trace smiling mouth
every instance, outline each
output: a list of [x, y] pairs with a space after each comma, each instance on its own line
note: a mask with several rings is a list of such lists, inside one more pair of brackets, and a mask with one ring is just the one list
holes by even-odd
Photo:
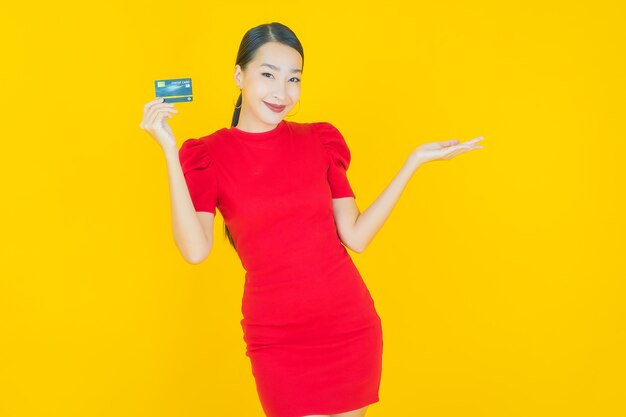
[[284, 105], [280, 106], [278, 105], [274, 105], [270, 103], [263, 101], [269, 108], [275, 112], [281, 112], [287, 107]]

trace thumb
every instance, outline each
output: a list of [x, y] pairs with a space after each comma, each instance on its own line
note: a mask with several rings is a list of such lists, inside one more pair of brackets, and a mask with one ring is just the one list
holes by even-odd
[[454, 139], [452, 140], [450, 140], [441, 142], [439, 143], [443, 146], [450, 146], [459, 144], [459, 140], [458, 139]]

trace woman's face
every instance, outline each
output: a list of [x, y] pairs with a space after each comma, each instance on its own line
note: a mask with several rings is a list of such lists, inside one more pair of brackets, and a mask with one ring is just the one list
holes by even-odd
[[[242, 105], [237, 128], [253, 132], [261, 132], [273, 129], [295, 105], [299, 99], [301, 90], [302, 58], [296, 50], [284, 44], [272, 41], [266, 43], [258, 49], [255, 57], [248, 65], [244, 72], [239, 65], [236, 65], [234, 77], [237, 87], [242, 89]], [[283, 107], [273, 110], [266, 103]]]

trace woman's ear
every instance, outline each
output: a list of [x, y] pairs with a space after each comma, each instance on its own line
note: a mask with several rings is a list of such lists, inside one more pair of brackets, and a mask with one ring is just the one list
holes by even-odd
[[239, 89], [242, 89], [242, 82], [243, 74], [240, 66], [238, 65], [235, 66], [234, 75], [234, 79], [235, 83]]

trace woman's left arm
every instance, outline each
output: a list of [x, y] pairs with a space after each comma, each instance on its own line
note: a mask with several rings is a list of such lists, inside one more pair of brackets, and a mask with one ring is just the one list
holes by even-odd
[[402, 167], [390, 183], [369, 207], [361, 213], [353, 197], [347, 197], [333, 199], [333, 210], [339, 237], [344, 244], [354, 252], [362, 253], [370, 243], [386, 221], [414, 173], [423, 163], [436, 160], [447, 160], [459, 154], [475, 149], [479, 149], [483, 147], [475, 144], [484, 138], [479, 137], [461, 144], [456, 140], [428, 143], [420, 146], [411, 154]]

